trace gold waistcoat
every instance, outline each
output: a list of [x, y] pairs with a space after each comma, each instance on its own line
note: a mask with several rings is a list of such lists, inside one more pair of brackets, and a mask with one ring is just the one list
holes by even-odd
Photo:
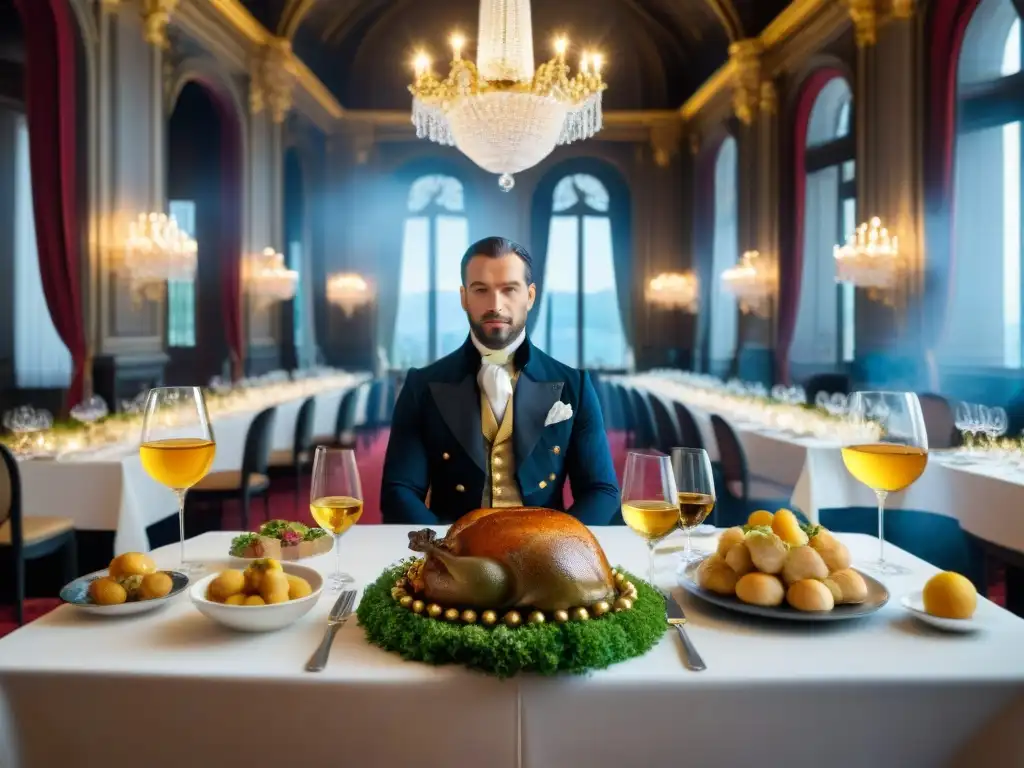
[[[487, 474], [481, 507], [503, 507], [522, 506], [522, 501], [516, 479], [516, 470], [512, 439], [513, 430], [514, 388], [510, 397], [501, 424], [498, 424], [485, 394], [481, 391], [481, 425], [487, 451]], [[514, 384], [517, 377], [513, 377]]]

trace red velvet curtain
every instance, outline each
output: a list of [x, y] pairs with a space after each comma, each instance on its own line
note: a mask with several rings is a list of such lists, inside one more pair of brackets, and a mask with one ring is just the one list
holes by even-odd
[[844, 76], [842, 71], [835, 68], [821, 68], [809, 75], [801, 86], [794, 114], [793, 145], [793, 195], [792, 200], [793, 214], [788, 227], [784, 226], [779, 263], [779, 277], [776, 354], [776, 379], [785, 384], [790, 384], [790, 353], [798, 315], [801, 291], [804, 242], [804, 230], [806, 186], [806, 145], [811, 113], [818, 96], [825, 85], [835, 78]]
[[80, 281], [82, 237], [78, 195], [78, 126], [75, 22], [67, 0], [16, 0], [25, 34], [25, 90], [33, 205], [38, 255], [44, 293], [57, 332], [72, 357], [73, 372], [67, 395], [67, 405], [74, 406], [82, 400], [87, 378], [88, 354], [83, 318]]
[[980, 0], [935, 0], [932, 8], [928, 39], [927, 130], [925, 136], [923, 175], [925, 187], [927, 257], [925, 279], [925, 295], [928, 299], [923, 320], [924, 347], [927, 353], [933, 353], [944, 329], [953, 282], [950, 278], [955, 265], [954, 240], [954, 202], [955, 151], [957, 127], [957, 75], [960, 52], [968, 24]]
[[695, 171], [695, 196], [693, 236], [695, 255], [692, 264], [697, 277], [700, 294], [699, 312], [695, 342], [700, 371], [708, 373], [711, 367], [710, 350], [710, 328], [712, 320], [712, 294], [717, 290], [714, 260], [716, 177], [717, 160], [724, 140], [718, 140], [697, 155]]

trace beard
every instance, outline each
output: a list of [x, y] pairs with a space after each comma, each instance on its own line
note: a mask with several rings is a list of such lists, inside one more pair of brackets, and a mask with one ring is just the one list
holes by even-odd
[[[489, 313], [483, 316], [478, 323], [467, 312], [467, 317], [472, 331], [476, 339], [487, 348], [495, 350], [501, 349], [518, 337], [525, 327], [526, 319], [516, 324], [513, 319], [496, 313]], [[501, 321], [502, 325], [487, 328], [484, 323], [491, 321]]]

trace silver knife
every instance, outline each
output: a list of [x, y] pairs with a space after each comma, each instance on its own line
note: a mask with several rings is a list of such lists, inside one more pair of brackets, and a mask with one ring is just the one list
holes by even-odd
[[306, 671], [313, 672], [321, 671], [325, 668], [335, 634], [345, 623], [353, 611], [354, 600], [356, 595], [356, 590], [346, 590], [339, 596], [328, 617], [328, 625], [320, 645], [313, 654], [306, 665]]
[[682, 607], [670, 593], [664, 591], [663, 595], [666, 602], [667, 622], [676, 629], [680, 637], [685, 651], [687, 667], [693, 671], [703, 671], [707, 668], [689, 637], [684, 626], [686, 619]]

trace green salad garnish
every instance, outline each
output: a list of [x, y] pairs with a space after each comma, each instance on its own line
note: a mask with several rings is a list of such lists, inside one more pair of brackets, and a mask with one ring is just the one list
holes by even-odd
[[230, 551], [231, 554], [241, 553], [250, 546], [258, 543], [260, 538], [259, 534], [253, 533], [246, 533], [235, 537], [231, 542]]
[[313, 541], [326, 536], [328, 532], [324, 529], [317, 527], [308, 528], [305, 533], [303, 539], [306, 541]]

